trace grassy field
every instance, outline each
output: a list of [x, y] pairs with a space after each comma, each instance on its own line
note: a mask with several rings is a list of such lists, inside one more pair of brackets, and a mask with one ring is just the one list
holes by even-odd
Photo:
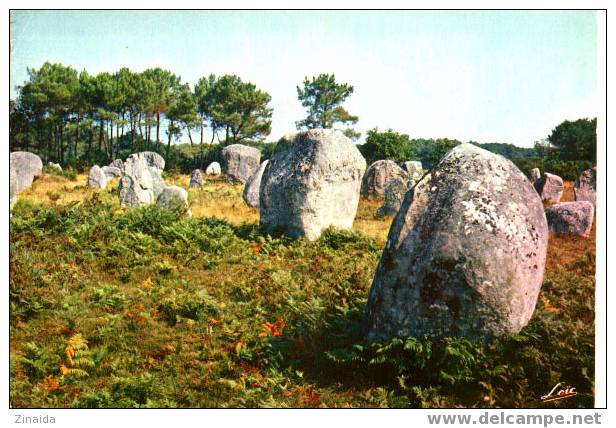
[[[374, 219], [377, 203], [361, 201], [353, 231], [329, 230], [316, 242], [264, 236], [257, 231], [258, 211], [248, 208], [241, 199], [241, 187], [210, 179], [203, 188], [188, 190], [193, 219], [181, 219], [154, 206], [126, 211], [119, 206], [115, 180], [104, 190], [87, 189], [85, 174], [72, 179], [46, 174], [20, 195], [11, 220], [10, 245], [10, 288], [11, 406], [16, 407], [580, 407], [592, 407], [594, 392], [594, 344], [595, 238], [551, 237], [544, 283], [532, 321], [520, 334], [480, 347], [454, 337], [435, 341], [422, 338], [367, 344], [362, 341], [358, 329], [374, 272], [392, 219]], [[538, 400], [560, 381], [576, 387], [578, 396], [544, 405]], [[171, 176], [166, 182], [187, 187], [189, 176]], [[570, 182], [564, 199], [572, 199]]]

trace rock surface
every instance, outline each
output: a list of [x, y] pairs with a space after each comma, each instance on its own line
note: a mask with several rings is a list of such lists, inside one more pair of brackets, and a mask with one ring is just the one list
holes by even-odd
[[586, 201], [591, 202], [596, 207], [596, 167], [583, 171], [574, 184], [574, 192], [576, 201]]
[[255, 148], [239, 144], [233, 144], [223, 148], [222, 153], [223, 160], [228, 182], [245, 184], [248, 179], [256, 172], [260, 165], [260, 151]]
[[120, 168], [112, 166], [104, 166], [103, 165], [102, 170], [107, 178], [108, 179], [110, 179], [121, 176], [122, 172]]
[[204, 180], [203, 182], [203, 177], [200, 170], [196, 169], [191, 172], [189, 187], [194, 188], [199, 188], [203, 186]]
[[395, 215], [400, 208], [405, 196], [411, 185], [410, 181], [399, 177], [395, 177], [389, 181], [385, 188], [383, 205], [377, 209], [376, 216], [381, 217]]
[[162, 207], [169, 210], [178, 212], [187, 216], [192, 216], [188, 206], [188, 194], [186, 190], [177, 186], [166, 186], [158, 197], [156, 203]]
[[453, 149], [407, 193], [390, 229], [386, 245], [380, 260], [369, 295], [364, 322], [364, 332], [370, 340], [401, 336], [460, 336], [475, 341], [486, 341], [493, 337], [516, 332], [527, 324], [534, 310], [544, 273], [548, 234], [548, 228], [541, 200], [524, 174], [510, 160], [469, 144], [460, 144]]
[[17, 179], [17, 175], [13, 168], [9, 168], [9, 182], [10, 180], [9, 192], [10, 212], [12, 212], [13, 205], [14, 205], [17, 200], [17, 186], [18, 188]]
[[243, 194], [243, 198], [249, 207], [254, 208], [259, 208], [259, 198], [260, 186], [262, 178], [263, 173], [268, 163], [268, 160], [264, 160], [261, 164], [258, 170], [249, 178], [244, 187]]
[[559, 202], [562, 196], [564, 190], [564, 186], [562, 178], [556, 175], [546, 172], [543, 176], [538, 179], [534, 184], [536, 190], [541, 197], [542, 201], [551, 204], [555, 204]]
[[131, 207], [152, 204], [162, 192], [165, 187], [165, 183], [162, 177], [162, 169], [165, 163], [163, 158], [158, 154], [151, 152], [141, 152], [129, 156], [123, 166], [123, 175], [120, 180], [119, 185], [119, 190], [121, 205], [125, 207]]
[[550, 231], [555, 234], [567, 234], [588, 237], [592, 228], [594, 216], [594, 205], [588, 201], [576, 201], [574, 202], [564, 202], [556, 204], [546, 208], [545, 212]]
[[34, 179], [42, 174], [43, 164], [39, 156], [29, 152], [18, 151], [10, 153], [10, 163], [9, 167], [14, 171], [16, 178], [16, 194], [23, 190], [31, 187]]
[[117, 168], [121, 170], [123, 169], [123, 161], [120, 159], [115, 159], [110, 163], [109, 167], [113, 167]]
[[60, 164], [51, 162], [48, 162], [48, 166], [51, 168], [55, 169], [59, 171], [61, 171], [63, 170]]
[[410, 178], [410, 182], [411, 186], [415, 184], [421, 178], [424, 173], [423, 167], [421, 161], [405, 161], [402, 168], [406, 171]]
[[214, 175], [216, 176], [221, 175], [222, 171], [221, 169], [221, 165], [217, 162], [212, 162], [206, 169], [205, 173], [207, 174], [205, 175]]
[[530, 170], [530, 180], [533, 185], [541, 178], [541, 174], [539, 168], [534, 168]]
[[379, 160], [370, 165], [363, 178], [361, 188], [361, 196], [370, 199], [380, 199], [384, 197], [385, 189], [388, 182], [393, 178], [399, 177], [408, 180], [408, 174], [394, 162], [390, 160]]
[[97, 165], [93, 165], [89, 171], [87, 185], [92, 188], [105, 189], [107, 182], [107, 177], [105, 173], [102, 168]]
[[292, 142], [281, 138], [263, 173], [260, 189], [260, 228], [268, 233], [282, 232], [292, 237], [305, 237], [310, 240], [318, 239], [323, 229], [329, 226], [348, 229], [352, 226], [358, 205], [361, 180], [366, 167], [366, 162], [355, 145], [339, 131], [328, 129], [314, 129], [294, 135]]

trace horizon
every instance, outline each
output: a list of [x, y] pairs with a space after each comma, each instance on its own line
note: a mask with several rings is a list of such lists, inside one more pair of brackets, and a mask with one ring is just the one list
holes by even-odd
[[[363, 143], [368, 129], [391, 130], [409, 135], [410, 139], [432, 139], [445, 138], [482, 143], [507, 143], [522, 147], [533, 147], [533, 142], [547, 137], [553, 128], [565, 121], [598, 116], [596, 13], [589, 11], [463, 11], [166, 11], [11, 11], [11, 98], [16, 96], [15, 87], [27, 80], [27, 68], [39, 68], [45, 61], [56, 62], [95, 74], [105, 71], [112, 73], [125, 66], [137, 73], [151, 67], [167, 68], [193, 87], [200, 76], [234, 74], [271, 94], [273, 110], [272, 132], [265, 140], [274, 141], [295, 128], [295, 122], [306, 116], [294, 89], [307, 77], [324, 73], [334, 73], [338, 82], [352, 84], [355, 90], [343, 105], [351, 113], [360, 117], [354, 128], [363, 134], [358, 143]], [[178, 143], [189, 141], [185, 134]]]

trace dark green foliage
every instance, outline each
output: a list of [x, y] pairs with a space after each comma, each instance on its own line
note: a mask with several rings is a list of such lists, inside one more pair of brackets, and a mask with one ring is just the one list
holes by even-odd
[[400, 163], [409, 160], [415, 159], [417, 155], [415, 148], [411, 143], [408, 135], [395, 132], [390, 129], [386, 131], [379, 132], [377, 128], [367, 131], [366, 142], [358, 147], [360, 151], [367, 161], [370, 164], [378, 160], [387, 159]]
[[552, 131], [548, 138], [549, 143], [558, 149], [558, 155], [561, 160], [583, 160], [591, 162], [596, 162], [597, 150], [597, 136], [596, 134], [597, 122], [596, 118], [591, 119], [586, 118], [573, 121], [566, 120], [557, 126]]
[[[306, 118], [300, 121], [296, 122], [297, 129], [332, 128], [338, 123], [345, 124], [354, 124], [358, 122], [358, 117], [350, 114], [342, 107], [342, 103], [352, 94], [354, 90], [353, 86], [343, 83], [337, 83], [334, 74], [321, 74], [308, 80], [307, 76], [303, 82], [303, 87], [297, 87], [298, 98], [301, 102], [302, 106], [306, 108], [308, 114]], [[347, 136], [352, 139], [356, 139], [360, 136], [350, 128], [343, 130]]]

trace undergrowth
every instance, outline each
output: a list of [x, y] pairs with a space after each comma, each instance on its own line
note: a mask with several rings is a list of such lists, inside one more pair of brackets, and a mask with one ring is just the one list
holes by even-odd
[[544, 406], [593, 407], [594, 363], [594, 248], [588, 240], [569, 238], [570, 254], [549, 253], [562, 262], [549, 262], [537, 308], [530, 324], [518, 334], [481, 347], [455, 337], [432, 341], [425, 338], [394, 339], [383, 343], [365, 343], [360, 335], [363, 309], [384, 241], [357, 231], [328, 230], [315, 242], [262, 235], [254, 222], [232, 224], [212, 217], [183, 219], [155, 206], [120, 211], [111, 190], [89, 194], [85, 199], [65, 204], [46, 205], [20, 198], [14, 209], [10, 233], [11, 406], [20, 407], [541, 407], [540, 397], [561, 381], [576, 387], [579, 394], [573, 398], [550, 403]]

